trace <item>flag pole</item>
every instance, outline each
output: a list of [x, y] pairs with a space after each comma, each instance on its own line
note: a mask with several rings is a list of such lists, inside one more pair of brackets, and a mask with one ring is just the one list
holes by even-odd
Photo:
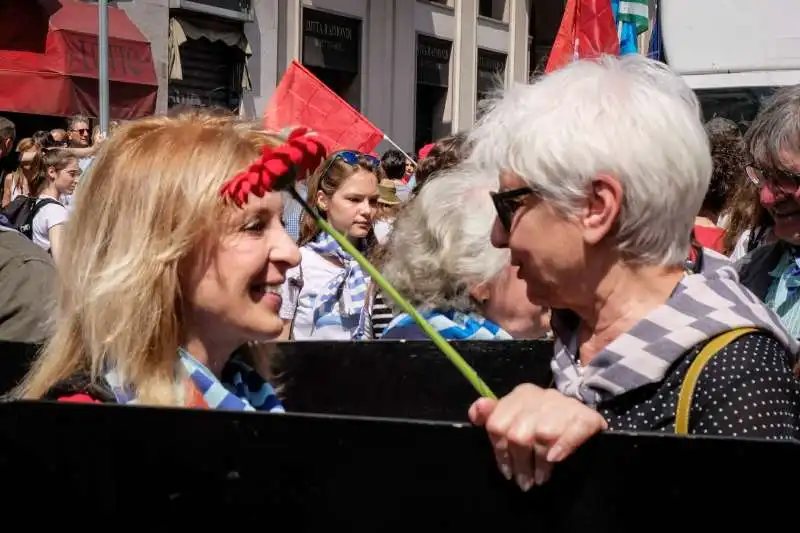
[[99, 50], [98, 58], [99, 98], [99, 111], [100, 129], [102, 134], [107, 134], [109, 127], [109, 116], [110, 112], [109, 93], [109, 74], [108, 70], [109, 64], [108, 15], [108, 0], [98, 0], [99, 30], [98, 40]]

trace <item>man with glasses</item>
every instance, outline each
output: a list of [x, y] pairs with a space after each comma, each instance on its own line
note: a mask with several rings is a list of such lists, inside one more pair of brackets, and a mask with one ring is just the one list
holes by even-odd
[[[69, 119], [67, 132], [69, 148], [74, 149], [75, 156], [78, 156], [78, 163], [82, 173], [85, 174], [88, 170], [94, 158], [91, 143], [91, 136], [90, 121], [88, 117], [84, 115], [78, 114]], [[70, 211], [73, 201], [73, 194], [61, 196], [61, 203]]]
[[778, 241], [755, 250], [739, 262], [741, 282], [780, 316], [785, 326], [796, 339], [800, 337], [800, 236], [800, 85], [781, 89], [758, 115], [745, 136], [745, 144], [753, 163], [747, 167], [747, 174], [751, 182], [759, 189], [761, 202], [775, 221], [773, 231]]
[[91, 131], [89, 123], [89, 118], [83, 115], [75, 115], [69, 120], [68, 127], [68, 133], [71, 147], [78, 148], [89, 148], [91, 137]]

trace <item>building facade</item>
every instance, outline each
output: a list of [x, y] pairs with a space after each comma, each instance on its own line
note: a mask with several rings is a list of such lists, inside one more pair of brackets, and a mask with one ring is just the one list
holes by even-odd
[[528, 80], [540, 57], [552, 45], [564, 8], [564, 0], [287, 0], [279, 6], [278, 71], [282, 72], [292, 60], [299, 60], [385, 132], [397, 144], [407, 150], [415, 150], [427, 142], [469, 128], [479, 114], [479, 102], [495, 89], [513, 81], [523, 82]]
[[401, 147], [411, 152], [431, 140], [470, 128], [480, 111], [479, 101], [500, 85], [526, 81], [545, 58], [555, 36], [563, 12], [564, 0], [129, 0], [118, 4], [150, 40], [159, 83], [157, 113], [176, 106], [221, 106], [239, 110], [241, 116], [260, 118], [283, 72], [294, 59], [302, 63], [344, 99], [359, 110]]

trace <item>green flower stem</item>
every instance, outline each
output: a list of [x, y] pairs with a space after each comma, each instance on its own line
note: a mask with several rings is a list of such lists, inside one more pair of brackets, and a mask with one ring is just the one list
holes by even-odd
[[354, 258], [357, 262], [381, 288], [392, 299], [413, 319], [435, 344], [466, 378], [481, 396], [496, 399], [496, 396], [470, 365], [463, 358], [419, 312], [405, 299], [357, 249], [347, 238], [337, 231], [324, 219], [311, 209], [294, 188], [290, 186], [289, 190], [295, 200], [299, 202], [306, 212], [314, 218], [318, 227], [333, 237], [342, 248]]

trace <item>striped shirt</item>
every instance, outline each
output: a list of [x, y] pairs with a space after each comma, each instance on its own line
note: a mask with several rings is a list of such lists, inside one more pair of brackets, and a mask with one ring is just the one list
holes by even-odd
[[371, 312], [371, 317], [373, 338], [378, 339], [382, 337], [384, 332], [394, 317], [391, 309], [387, 304], [385, 299], [381, 292], [377, 292], [373, 301]]

